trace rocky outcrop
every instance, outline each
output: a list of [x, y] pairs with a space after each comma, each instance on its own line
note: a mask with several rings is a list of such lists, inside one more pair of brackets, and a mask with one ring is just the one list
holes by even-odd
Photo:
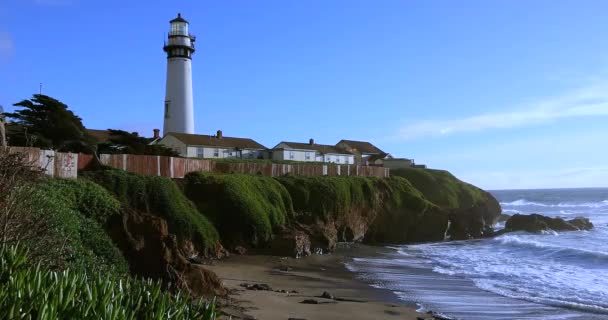
[[490, 194], [484, 191], [482, 200], [468, 208], [453, 209], [449, 216], [450, 227], [446, 235], [452, 240], [463, 240], [486, 237], [493, 233], [493, 226], [500, 216], [501, 209], [497, 200]]
[[268, 253], [281, 256], [288, 256], [297, 258], [307, 256], [311, 254], [311, 243], [309, 234], [296, 228], [287, 228], [283, 227], [277, 233], [269, 245], [269, 249]]
[[506, 221], [504, 232], [524, 231], [533, 233], [551, 230], [556, 231], [568, 231], [589, 230], [593, 228], [593, 224], [586, 218], [582, 218], [580, 217], [573, 219], [567, 221], [561, 218], [554, 218], [548, 217], [538, 214], [523, 215], [519, 214], [515, 214]]
[[[212, 272], [199, 265], [191, 263], [187, 257], [197, 254], [194, 246], [185, 242], [180, 245], [175, 235], [169, 233], [169, 229], [165, 220], [157, 216], [130, 210], [124, 210], [122, 216], [116, 218], [109, 222], [109, 233], [113, 240], [121, 250], [128, 261], [131, 273], [140, 276], [160, 280], [167, 285], [174, 286], [195, 296], [213, 296], [227, 294], [219, 278]], [[222, 255], [223, 250], [219, 244], [215, 254]]]

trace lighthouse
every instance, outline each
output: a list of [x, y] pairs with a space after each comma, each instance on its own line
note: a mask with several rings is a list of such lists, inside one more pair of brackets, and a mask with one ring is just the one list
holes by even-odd
[[163, 135], [172, 132], [194, 134], [192, 73], [191, 59], [195, 49], [194, 47], [195, 37], [190, 34], [188, 29], [189, 23], [178, 14], [177, 18], [170, 21], [170, 29], [167, 39], [163, 48], [167, 55], [166, 93], [164, 107], [164, 120]]

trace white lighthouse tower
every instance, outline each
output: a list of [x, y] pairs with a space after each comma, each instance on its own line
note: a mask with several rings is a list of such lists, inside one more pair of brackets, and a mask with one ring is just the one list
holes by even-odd
[[191, 58], [195, 50], [194, 45], [195, 37], [189, 34], [188, 28], [189, 24], [178, 12], [178, 17], [170, 21], [170, 31], [166, 42], [163, 49], [167, 54], [167, 71], [163, 135], [172, 132], [194, 134], [194, 129], [192, 76]]

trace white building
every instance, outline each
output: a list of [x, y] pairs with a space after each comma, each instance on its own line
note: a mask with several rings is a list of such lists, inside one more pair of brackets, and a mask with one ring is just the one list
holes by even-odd
[[163, 48], [167, 55], [167, 63], [166, 92], [164, 106], [164, 122], [163, 133], [173, 132], [194, 134], [193, 100], [192, 77], [192, 71], [191, 58], [195, 50], [194, 45], [195, 37], [189, 34], [188, 28], [190, 24], [178, 14], [177, 18], [170, 21], [170, 30], [168, 34], [168, 38]]
[[161, 139], [157, 143], [173, 149], [183, 157], [221, 159], [227, 158], [230, 159], [268, 159], [268, 153], [267, 148], [253, 140], [246, 138], [224, 137], [221, 130], [218, 130], [216, 136], [179, 133], [169, 132]]
[[355, 164], [354, 155], [347, 151], [341, 150], [331, 145], [315, 144], [313, 139], [310, 139], [309, 143], [287, 142], [281, 142], [274, 147], [271, 151], [272, 155], [272, 160], [286, 160], [308, 162], [324, 162], [340, 164]]

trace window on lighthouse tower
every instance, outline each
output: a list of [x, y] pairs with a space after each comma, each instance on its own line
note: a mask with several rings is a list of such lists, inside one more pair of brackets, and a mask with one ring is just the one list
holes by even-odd
[[188, 24], [184, 22], [173, 22], [171, 25], [171, 35], [182, 35], [187, 36], [188, 34]]
[[169, 114], [170, 100], [166, 100], [165, 103], [165, 118], [169, 118]]

